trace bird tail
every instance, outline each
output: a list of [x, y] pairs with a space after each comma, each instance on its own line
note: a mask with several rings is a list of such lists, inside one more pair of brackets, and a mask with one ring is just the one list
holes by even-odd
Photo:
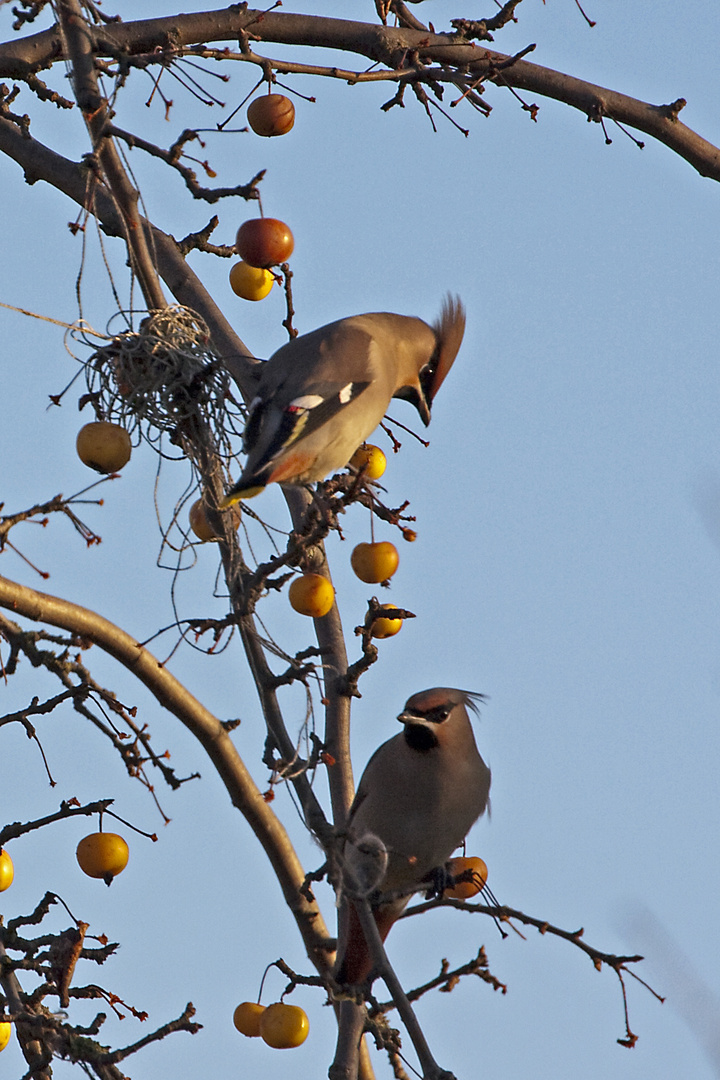
[[[347, 944], [335, 976], [336, 981], [342, 985], [358, 985], [364, 983], [371, 973], [373, 964], [371, 953], [360, 924], [354, 904], [350, 903], [348, 915]], [[373, 915], [383, 942], [386, 938], [390, 929], [407, 901], [406, 899], [398, 911], [397, 904], [387, 904], [373, 910]]]
[[228, 509], [242, 500], [246, 500], [252, 498], [265, 490], [266, 483], [255, 481], [244, 481], [242, 477], [239, 482], [229, 490], [219, 504], [219, 509], [222, 510]]
[[431, 403], [453, 364], [461, 345], [465, 331], [466, 319], [465, 309], [459, 297], [448, 294], [444, 300], [440, 315], [432, 325], [438, 338], [437, 359], [433, 367], [432, 383], [429, 388], [429, 396]]

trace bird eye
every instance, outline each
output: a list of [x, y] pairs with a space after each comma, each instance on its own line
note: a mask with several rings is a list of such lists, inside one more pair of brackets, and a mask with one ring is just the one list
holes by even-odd
[[451, 705], [442, 705], [431, 709], [425, 713], [425, 719], [433, 723], [442, 723], [447, 719], [451, 711]]

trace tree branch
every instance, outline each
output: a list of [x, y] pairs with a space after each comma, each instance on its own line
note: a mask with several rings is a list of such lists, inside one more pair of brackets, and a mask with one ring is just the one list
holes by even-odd
[[57, 0], [56, 11], [67, 53], [72, 65], [72, 80], [76, 98], [86, 123], [92, 142], [92, 148], [119, 209], [123, 221], [126, 244], [149, 310], [165, 308], [166, 303], [149, 248], [146, 229], [140, 218], [138, 207], [138, 192], [130, 182], [112, 138], [107, 134], [108, 114], [108, 101], [99, 91], [95, 59], [94, 33], [84, 17], [78, 0]]
[[[5, 116], [0, 116], [0, 150], [20, 165], [29, 184], [42, 180], [61, 191], [77, 204], [96, 214], [104, 231], [109, 235], [125, 239], [123, 224], [111, 195], [99, 180], [90, 186], [87, 168], [64, 157], [23, 132]], [[200, 314], [210, 328], [214, 347], [248, 400], [254, 392], [247, 375], [256, 367], [252, 353], [237, 335], [210, 295], [184, 259], [173, 237], [141, 218], [142, 227], [151, 229], [153, 252], [159, 273], [177, 300]]]
[[103, 799], [84, 805], [73, 805], [69, 802], [63, 800], [59, 811], [39, 819], [23, 823], [17, 822], [4, 826], [0, 831], [0, 849], [9, 840], [43, 827], [56, 821], [63, 820], [69, 817], [78, 815], [89, 816], [106, 811], [113, 802], [113, 799]]
[[351, 901], [355, 906], [362, 930], [370, 949], [377, 975], [384, 981], [412, 1042], [421, 1065], [423, 1080], [455, 1080], [453, 1074], [439, 1066], [432, 1055], [420, 1025], [398, 978], [387, 957], [378, 927], [367, 899], [355, 899]]
[[134, 638], [108, 620], [87, 608], [29, 588], [0, 577], [0, 606], [10, 609], [17, 615], [65, 629], [89, 639], [122, 664], [151, 691], [160, 704], [180, 720], [202, 744], [224, 784], [233, 803], [245, 818], [263, 847], [278, 878], [286, 902], [297, 922], [310, 959], [321, 973], [329, 971], [329, 955], [334, 947], [317, 904], [309, 900], [301, 891], [305, 874], [284, 827], [263, 798], [221, 722], [212, 714]]

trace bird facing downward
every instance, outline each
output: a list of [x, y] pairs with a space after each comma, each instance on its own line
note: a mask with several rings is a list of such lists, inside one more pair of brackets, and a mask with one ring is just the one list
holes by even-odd
[[[383, 940], [409, 900], [410, 891], [427, 885], [435, 869], [443, 866], [488, 805], [491, 773], [478, 751], [467, 709], [477, 710], [478, 695], [455, 689], [435, 688], [412, 695], [398, 718], [404, 725], [404, 731], [382, 744], [374, 753], [363, 772], [348, 820], [348, 839], [342, 856], [349, 865], [351, 880], [356, 879], [354, 842], [370, 835], [382, 844], [387, 854], [387, 864], [377, 892], [371, 899], [373, 914]], [[338, 951], [337, 981], [346, 984], [363, 982], [371, 972], [372, 962], [354, 907], [350, 904], [344, 944]], [[406, 895], [382, 897], [401, 891]]]
[[353, 453], [381, 422], [392, 397], [408, 399], [416, 407], [425, 426], [429, 423], [433, 399], [454, 361], [463, 338], [466, 314], [459, 299], [448, 296], [433, 327], [418, 318], [388, 313], [371, 313], [345, 318], [289, 341], [260, 366], [257, 392], [250, 406], [243, 438], [243, 449], [248, 456], [242, 475], [220, 504], [223, 509], [275, 482], [296, 485], [317, 481], [346, 465]]

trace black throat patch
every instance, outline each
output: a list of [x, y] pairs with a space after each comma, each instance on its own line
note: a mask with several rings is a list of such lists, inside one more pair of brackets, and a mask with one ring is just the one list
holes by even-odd
[[406, 723], [404, 731], [405, 740], [411, 749], [421, 752], [426, 752], [438, 746], [439, 741], [434, 731], [423, 724]]

